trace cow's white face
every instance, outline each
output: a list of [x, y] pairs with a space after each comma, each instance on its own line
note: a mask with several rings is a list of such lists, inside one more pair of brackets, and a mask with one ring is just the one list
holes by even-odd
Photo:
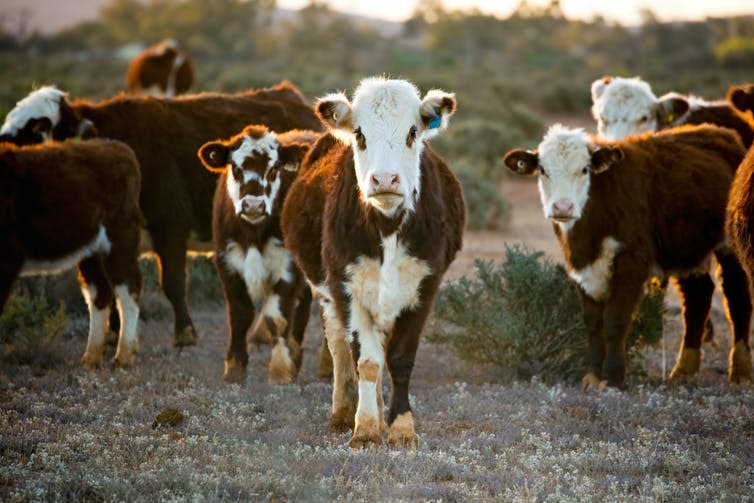
[[508, 168], [520, 174], [539, 174], [538, 187], [545, 217], [556, 221], [567, 231], [582, 215], [588, 200], [592, 176], [600, 174], [624, 156], [618, 147], [596, 147], [583, 129], [569, 129], [557, 124], [551, 127], [536, 151], [512, 150], [505, 155], [505, 163]]
[[23, 99], [17, 102], [15, 107], [8, 113], [0, 131], [0, 136], [15, 143], [22, 144], [40, 143], [52, 139], [52, 131], [60, 121], [60, 102], [65, 99], [65, 93], [52, 86], [47, 86], [36, 90]]
[[354, 161], [359, 190], [364, 201], [389, 217], [393, 217], [401, 210], [413, 211], [421, 192], [420, 161], [424, 141], [447, 127], [449, 117], [456, 111], [455, 95], [432, 89], [422, 100], [416, 88], [407, 81], [372, 78], [363, 80], [355, 92], [352, 104], [343, 94], [331, 94], [319, 100], [314, 108], [320, 117], [339, 139], [351, 145], [354, 153]]
[[630, 135], [657, 131], [659, 127], [656, 112], [658, 100], [647, 83], [637, 78], [606, 77], [593, 82], [591, 88], [592, 99], [593, 103], [592, 114], [598, 122], [598, 133], [600, 137], [610, 140], [615, 140]]
[[243, 132], [227, 141], [210, 142], [201, 147], [198, 155], [208, 170], [215, 172], [227, 172], [226, 181], [226, 190], [235, 210], [235, 215], [252, 224], [259, 224], [266, 220], [274, 211], [278, 210], [282, 201], [278, 201], [287, 172], [294, 177], [301, 159], [307, 150], [307, 146], [298, 144], [281, 147], [274, 132], [268, 130], [263, 126], [248, 126]]

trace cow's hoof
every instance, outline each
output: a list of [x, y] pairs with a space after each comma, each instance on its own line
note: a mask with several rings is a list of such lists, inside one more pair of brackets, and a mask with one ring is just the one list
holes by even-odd
[[355, 428], [353, 436], [349, 441], [349, 446], [355, 449], [366, 448], [372, 446], [378, 446], [382, 445], [382, 438], [380, 434], [379, 427], [377, 424], [368, 424], [366, 425], [360, 425]]
[[174, 347], [179, 348], [196, 345], [198, 340], [198, 337], [195, 330], [193, 326], [188, 325], [179, 332], [174, 334], [173, 345]]
[[331, 381], [333, 377], [333, 359], [325, 341], [320, 347], [318, 355], [318, 377], [323, 380], [327, 381]]
[[700, 367], [702, 355], [700, 349], [684, 348], [681, 351], [675, 365], [670, 374], [669, 378], [672, 380], [682, 380], [696, 374]]
[[339, 433], [346, 432], [354, 429], [355, 421], [355, 410], [349, 407], [344, 407], [333, 412], [330, 421], [330, 427], [331, 431]]
[[738, 341], [731, 350], [729, 356], [729, 369], [728, 371], [729, 379], [732, 383], [739, 384], [743, 382], [752, 380], [752, 364], [750, 348], [746, 346], [745, 341]]
[[113, 366], [116, 368], [121, 368], [125, 369], [134, 367], [135, 361], [135, 353], [131, 347], [123, 345], [120, 345], [117, 350], [113, 362]]
[[104, 346], [100, 348], [92, 348], [87, 350], [81, 358], [80, 363], [85, 366], [92, 370], [98, 369], [100, 367], [104, 350]]
[[290, 350], [285, 344], [282, 338], [278, 338], [278, 343], [272, 348], [268, 373], [268, 382], [271, 384], [287, 384], [292, 383], [296, 373], [296, 367], [291, 357]]
[[414, 449], [418, 447], [419, 440], [414, 429], [414, 424], [411, 411], [399, 415], [393, 422], [390, 427], [388, 435], [388, 444], [392, 446], [408, 448]]
[[588, 372], [582, 379], [582, 390], [585, 392], [591, 388], [595, 389], [599, 391], [603, 391], [607, 389], [608, 385], [607, 380], [601, 380], [592, 372]]
[[235, 359], [231, 359], [229, 360], [225, 360], [224, 365], [224, 373], [222, 379], [223, 382], [231, 384], [244, 384], [246, 380], [246, 365]]

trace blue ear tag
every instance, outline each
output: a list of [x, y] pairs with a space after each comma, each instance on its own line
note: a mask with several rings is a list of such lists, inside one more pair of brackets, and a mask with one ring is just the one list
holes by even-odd
[[440, 127], [442, 120], [440, 116], [436, 116], [430, 120], [428, 127], [428, 129], [435, 129]]

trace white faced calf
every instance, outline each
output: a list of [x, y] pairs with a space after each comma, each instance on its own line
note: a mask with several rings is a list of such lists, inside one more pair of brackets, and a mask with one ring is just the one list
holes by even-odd
[[[454, 95], [435, 90], [422, 97], [410, 82], [375, 78], [362, 81], [350, 102], [343, 94], [332, 94], [319, 100], [314, 108], [333, 133], [324, 136], [314, 145], [302, 164], [302, 173], [292, 187], [281, 218], [286, 243], [311, 284], [315, 285], [322, 300], [325, 330], [334, 365], [334, 379], [331, 427], [339, 431], [353, 426], [352, 447], [381, 442], [384, 429], [381, 386], [383, 371], [386, 364], [393, 383], [388, 424], [388, 443], [415, 446], [417, 442], [407, 391], [421, 331], [442, 276], [461, 246], [465, 209], [459, 184], [443, 161], [424, 142], [446, 127], [456, 105]], [[358, 405], [354, 404], [353, 365], [358, 372]]]
[[200, 150], [199, 156], [207, 169], [221, 174], [214, 197], [213, 232], [216, 266], [222, 283], [227, 306], [229, 329], [229, 346], [225, 361], [224, 381], [241, 383], [245, 381], [248, 358], [246, 343], [246, 334], [255, 316], [254, 302], [264, 303], [252, 337], [258, 342], [273, 342], [269, 371], [269, 382], [288, 383], [296, 376], [301, 363], [301, 345], [309, 314], [311, 292], [283, 244], [279, 221], [279, 216], [285, 196], [296, 175], [300, 161], [317, 135], [311, 132], [293, 131], [278, 136], [263, 126], [248, 126], [241, 133], [226, 141], [207, 142]]
[[[692, 374], [699, 369], [701, 337], [709, 311], [714, 284], [707, 274], [693, 274], [707, 268], [709, 255], [714, 252], [721, 268], [722, 284], [734, 336], [731, 362], [743, 359], [736, 352], [748, 351], [748, 338], [751, 309], [745, 275], [739, 263], [727, 247], [723, 230], [726, 202], [733, 173], [743, 157], [744, 150], [737, 135], [729, 129], [707, 126], [687, 126], [610, 143], [598, 141], [582, 132], [557, 125], [551, 128], [536, 151], [513, 150], [504, 156], [507, 167], [520, 174], [539, 174], [539, 189], [545, 216], [555, 222], [554, 229], [560, 241], [570, 276], [578, 286], [589, 340], [589, 368], [583, 384], [588, 385], [602, 382], [616, 386], [623, 385], [625, 370], [625, 336], [649, 274], [676, 276], [682, 301], [685, 330], [682, 349], [671, 377]], [[731, 366], [730, 377], [733, 382], [750, 378], [750, 370]]]

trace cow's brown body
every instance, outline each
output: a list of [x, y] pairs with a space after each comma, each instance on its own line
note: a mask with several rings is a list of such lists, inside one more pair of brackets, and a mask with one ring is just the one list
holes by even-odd
[[137, 260], [140, 230], [143, 220], [138, 204], [140, 176], [137, 160], [129, 147], [117, 141], [94, 140], [90, 142], [70, 142], [37, 146], [17, 147], [10, 144], [0, 144], [0, 233], [3, 243], [0, 249], [0, 311], [4, 305], [14, 282], [21, 273], [53, 272], [78, 265], [80, 281], [93, 319], [88, 347], [83, 361], [91, 366], [99, 365], [104, 345], [105, 314], [117, 294], [121, 316], [132, 317], [122, 321], [116, 364], [132, 366], [135, 347], [135, 332], [141, 283], [141, 276]]

